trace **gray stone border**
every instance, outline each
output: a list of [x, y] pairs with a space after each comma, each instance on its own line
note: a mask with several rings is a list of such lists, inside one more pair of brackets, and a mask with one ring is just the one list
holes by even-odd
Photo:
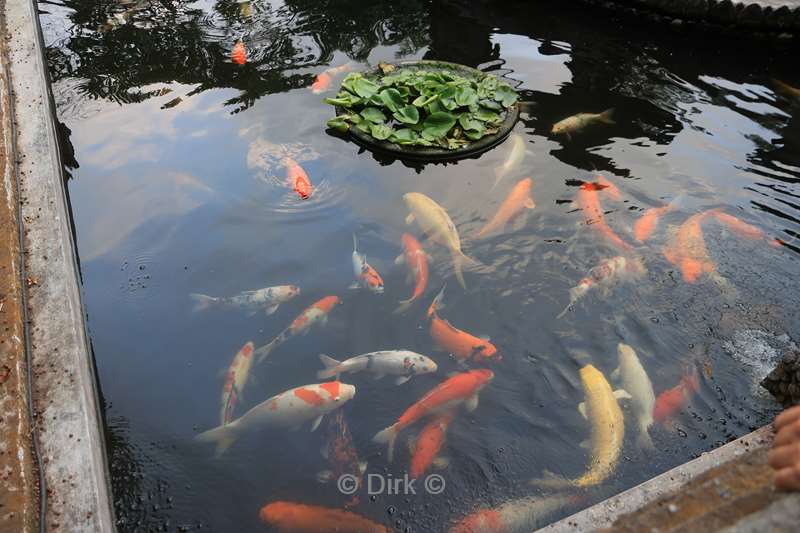
[[22, 210], [28, 286], [29, 347], [33, 372], [34, 430], [38, 435], [45, 482], [40, 492], [47, 504], [46, 521], [41, 530], [60, 531], [110, 532], [115, 530], [111, 503], [105, 445], [94, 367], [86, 330], [79, 281], [79, 273], [54, 119], [54, 108], [44, 56], [35, 0], [0, 0], [6, 27], [6, 40], [10, 71], [16, 136], [17, 169], [20, 185], [19, 196]]

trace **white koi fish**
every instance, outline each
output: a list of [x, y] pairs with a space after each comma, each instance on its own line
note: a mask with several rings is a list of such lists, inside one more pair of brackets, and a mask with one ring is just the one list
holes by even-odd
[[249, 373], [252, 363], [252, 358], [254, 347], [253, 342], [248, 342], [239, 351], [235, 356], [226, 374], [225, 380], [222, 392], [220, 418], [222, 426], [232, 421], [236, 405], [239, 403], [243, 391], [248, 379]]
[[518, 134], [514, 133], [508, 138], [511, 144], [511, 148], [503, 164], [495, 169], [495, 182], [492, 188], [493, 189], [498, 185], [501, 180], [515, 170], [522, 162], [526, 154], [525, 143], [524, 139]]
[[559, 121], [552, 126], [551, 133], [555, 135], [563, 134], [569, 139], [571, 139], [572, 134], [581, 132], [585, 127], [595, 124], [616, 124], [612, 118], [614, 110], [613, 108], [600, 113], [579, 113], [566, 118]]
[[632, 396], [631, 405], [636, 418], [639, 430], [637, 441], [640, 447], [650, 450], [655, 449], [649, 434], [649, 428], [654, 423], [653, 414], [656, 400], [652, 384], [636, 353], [632, 347], [623, 343], [619, 343], [618, 352], [619, 366], [611, 375], [612, 379], [621, 378], [621, 386]]
[[365, 288], [374, 293], [381, 294], [384, 292], [384, 284], [383, 280], [376, 270], [367, 262], [365, 255], [359, 253], [357, 247], [357, 237], [353, 233], [353, 247], [352, 260], [354, 272], [357, 281], [349, 287], [352, 288]]
[[255, 314], [259, 309], [263, 309], [267, 315], [273, 314], [281, 304], [289, 301], [300, 294], [300, 289], [293, 285], [285, 285], [265, 288], [252, 291], [245, 291], [230, 297], [216, 297], [195, 293], [190, 294], [190, 298], [196, 303], [193, 308], [194, 312], [202, 311], [214, 306], [245, 309], [251, 315]]
[[326, 369], [317, 372], [318, 379], [327, 379], [343, 373], [349, 373], [366, 372], [374, 375], [376, 380], [388, 375], [400, 376], [394, 381], [398, 385], [405, 383], [415, 375], [420, 374], [433, 373], [437, 371], [437, 364], [426, 356], [407, 350], [391, 350], [389, 351], [378, 351], [356, 356], [343, 361], [339, 361], [323, 354], [319, 356]]
[[616, 282], [628, 278], [639, 277], [646, 272], [644, 265], [638, 259], [621, 256], [617, 256], [612, 258], [603, 260], [589, 271], [587, 276], [580, 280], [577, 286], [570, 289], [570, 301], [563, 311], [556, 318], [562, 318], [572, 306], [593, 288], [600, 288], [606, 291]]

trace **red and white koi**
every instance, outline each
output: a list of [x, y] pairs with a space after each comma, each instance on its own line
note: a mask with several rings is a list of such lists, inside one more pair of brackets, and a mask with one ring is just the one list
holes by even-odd
[[287, 171], [287, 179], [289, 184], [300, 197], [301, 199], [305, 200], [309, 199], [313, 191], [313, 186], [311, 181], [307, 174], [300, 164], [291, 157], [285, 157], [285, 164]]
[[411, 298], [400, 301], [400, 306], [393, 312], [398, 313], [405, 312], [409, 307], [423, 295], [428, 283], [429, 277], [428, 256], [417, 239], [408, 233], [404, 233], [401, 238], [404, 251], [395, 261], [396, 264], [405, 263], [409, 269], [409, 277], [412, 278], [415, 284], [413, 293]]
[[445, 458], [438, 455], [444, 445], [447, 431], [455, 415], [455, 410], [451, 410], [435, 417], [421, 430], [417, 439], [411, 446], [411, 461], [409, 475], [411, 479], [418, 479], [432, 466], [439, 468], [445, 468], [449, 461]]
[[311, 87], [312, 93], [319, 94], [330, 89], [334, 76], [352, 69], [354, 67], [349, 63], [347, 63], [338, 67], [333, 67], [329, 68], [317, 75]]
[[357, 247], [357, 237], [353, 233], [353, 246], [352, 261], [356, 282], [349, 287], [352, 288], [364, 288], [376, 294], [382, 294], [384, 291], [384, 284], [383, 280], [376, 270], [372, 266], [368, 264], [365, 254], [359, 254]]
[[646, 269], [639, 259], [622, 256], [618, 256], [603, 260], [589, 271], [588, 275], [579, 281], [578, 285], [570, 289], [570, 300], [566, 307], [556, 318], [561, 318], [584, 296], [591, 290], [597, 288], [607, 291], [618, 281], [637, 278], [646, 273]]
[[242, 434], [266, 427], [297, 428], [307, 422], [312, 421], [311, 432], [317, 428], [326, 414], [340, 407], [354, 397], [356, 390], [354, 386], [336, 381], [307, 385], [288, 390], [273, 397], [252, 408], [240, 417], [229, 423], [204, 432], [195, 437], [199, 442], [216, 443], [218, 456], [225, 452]]
[[389, 350], [372, 352], [352, 357], [343, 361], [339, 361], [324, 354], [320, 354], [320, 359], [325, 368], [317, 373], [318, 379], [327, 379], [343, 373], [351, 373], [366, 372], [374, 375], [376, 380], [388, 375], [399, 376], [395, 382], [398, 386], [410, 380], [414, 376], [420, 374], [433, 373], [437, 371], [437, 364], [428, 357], [408, 350]]
[[439, 348], [449, 353], [461, 362], [472, 361], [479, 363], [484, 363], [488, 361], [498, 361], [502, 359], [497, 353], [497, 349], [488, 338], [481, 338], [456, 328], [446, 320], [439, 317], [437, 311], [443, 307], [444, 286], [429, 307], [427, 316], [430, 322], [429, 332], [432, 338]]
[[216, 297], [195, 293], [188, 295], [195, 303], [193, 308], [194, 312], [202, 311], [214, 306], [247, 309], [249, 316], [254, 314], [261, 308], [268, 315], [273, 314], [282, 303], [286, 303], [300, 294], [300, 289], [293, 285], [281, 286], [269, 287], [251, 291], [245, 291], [230, 297]]
[[236, 407], [240, 400], [245, 386], [247, 382], [252, 362], [252, 358], [254, 347], [253, 342], [248, 342], [238, 351], [230, 365], [226, 374], [222, 392], [220, 418], [220, 424], [223, 425], [230, 423], [233, 419], [233, 415]]

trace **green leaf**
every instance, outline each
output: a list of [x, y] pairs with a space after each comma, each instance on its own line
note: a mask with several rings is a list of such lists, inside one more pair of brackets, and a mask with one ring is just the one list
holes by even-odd
[[463, 114], [459, 119], [459, 123], [463, 129], [463, 130], [468, 131], [472, 130], [477, 131], [484, 131], [484, 123], [475, 119], [471, 115], [467, 114]]
[[382, 90], [379, 94], [381, 99], [383, 103], [390, 111], [394, 112], [405, 105], [404, 101], [401, 94], [397, 90], [392, 88]]
[[324, 102], [330, 105], [345, 107], [351, 107], [360, 103], [362, 99], [357, 96], [346, 92], [342, 92], [335, 98], [331, 98], [329, 97], [324, 99]]
[[437, 138], [444, 137], [448, 132], [456, 123], [456, 119], [452, 114], [444, 112], [436, 112], [427, 117], [424, 122], [423, 136], [427, 138]]
[[397, 110], [393, 115], [396, 120], [403, 123], [408, 124], [417, 124], [419, 121], [419, 111], [415, 106], [411, 105], [407, 105]]
[[355, 93], [359, 96], [366, 99], [370, 98], [378, 91], [379, 87], [377, 84], [365, 78], [361, 77], [354, 80], [352, 86]]
[[444, 108], [451, 111], [458, 107], [455, 97], [456, 92], [456, 88], [452, 87], [449, 87], [443, 91], [439, 95], [439, 101]]
[[492, 111], [481, 108], [472, 115], [476, 119], [483, 122], [500, 122], [500, 116], [496, 113]]
[[393, 134], [394, 130], [390, 127], [383, 124], [372, 124], [370, 127], [370, 132], [373, 137], [378, 140], [384, 140], [389, 138]]
[[477, 92], [471, 87], [466, 85], [462, 85], [457, 87], [455, 91], [455, 100], [458, 106], [468, 106], [473, 104], [477, 102], [478, 98]]
[[370, 123], [366, 121], [362, 121], [362, 122], [356, 124], [356, 127], [360, 130], [366, 133], [370, 133], [370, 131], [371, 123]]
[[438, 94], [434, 94], [430, 96], [421, 95], [415, 99], [411, 104], [417, 107], [424, 107], [432, 102], [438, 98]]
[[365, 119], [370, 122], [378, 124], [386, 122], [386, 116], [378, 108], [372, 107], [367, 107], [361, 111], [360, 115]]
[[492, 100], [487, 99], [483, 99], [478, 102], [479, 105], [494, 111], [503, 111], [503, 106], [499, 103]]
[[495, 100], [501, 103], [504, 107], [508, 107], [512, 105], [517, 101], [518, 97], [517, 93], [508, 85], [503, 84], [498, 86], [495, 92], [494, 99]]
[[339, 117], [331, 118], [327, 123], [327, 127], [333, 129], [342, 133], [345, 133], [349, 131], [350, 126], [343, 118]]
[[400, 144], [413, 144], [418, 138], [418, 134], [414, 131], [410, 129], [406, 128], [402, 128], [395, 131], [390, 138], [390, 141]]

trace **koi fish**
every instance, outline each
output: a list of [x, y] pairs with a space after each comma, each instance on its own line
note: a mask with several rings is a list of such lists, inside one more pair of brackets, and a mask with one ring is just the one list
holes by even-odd
[[655, 405], [653, 411], [653, 418], [657, 423], [665, 424], [687, 405], [692, 397], [699, 389], [699, 381], [696, 370], [693, 368], [682, 376], [678, 385], [659, 394], [655, 401]]
[[455, 415], [456, 411], [452, 410], [435, 417], [421, 430], [418, 437], [412, 446], [411, 461], [409, 473], [411, 479], [416, 479], [420, 477], [432, 466], [443, 468], [447, 466], [448, 460], [438, 456], [445, 441], [446, 433]]
[[263, 522], [276, 528], [283, 533], [391, 533], [390, 529], [354, 513], [342, 510], [285, 501], [274, 501], [261, 508], [259, 516]]
[[231, 61], [235, 64], [240, 65], [244, 65], [247, 61], [247, 51], [245, 45], [240, 39], [234, 46], [231, 53]]
[[306, 385], [289, 390], [272, 397], [252, 408], [240, 417], [229, 423], [204, 432], [195, 437], [196, 441], [214, 443], [217, 447], [217, 456], [223, 454], [242, 434], [265, 427], [278, 427], [296, 429], [308, 421], [312, 421], [311, 431], [315, 431], [326, 414], [340, 407], [354, 397], [356, 391], [354, 386], [335, 381], [318, 384]]
[[293, 285], [285, 285], [265, 288], [252, 291], [245, 291], [230, 297], [216, 297], [195, 293], [188, 295], [195, 303], [194, 312], [202, 311], [214, 306], [246, 309], [251, 316], [262, 308], [267, 315], [273, 314], [282, 303], [286, 303], [300, 294], [300, 289]]
[[251, 5], [249, 0], [238, 0], [239, 7], [240, 13], [243, 19], [249, 19], [252, 15]]
[[286, 157], [285, 162], [287, 170], [287, 178], [294, 191], [304, 200], [309, 199], [313, 191], [313, 186], [308, 176], [302, 167], [295, 160], [290, 157]]
[[317, 75], [311, 87], [312, 93], [319, 94], [328, 90], [329, 90], [334, 76], [352, 69], [352, 65], [348, 63], [337, 67], [329, 68]]
[[605, 237], [608, 241], [624, 251], [629, 251], [633, 248], [618, 236], [609, 226], [606, 221], [598, 193], [601, 190], [608, 188], [608, 186], [598, 183], [585, 182], [578, 190], [576, 203], [583, 213], [586, 224], [592, 226]]
[[546, 524], [547, 517], [575, 499], [575, 496], [554, 496], [544, 497], [534, 496], [508, 501], [497, 507], [479, 510], [465, 517], [449, 529], [449, 533], [529, 533]]
[[739, 236], [751, 239], [761, 239], [765, 238], [764, 232], [758, 228], [747, 223], [732, 215], [726, 213], [718, 209], [713, 209], [708, 212], [719, 221], [725, 224], [728, 228]]
[[225, 381], [223, 386], [221, 399], [220, 424], [223, 425], [230, 423], [233, 419], [235, 408], [241, 398], [242, 393], [247, 381], [252, 361], [252, 357], [254, 346], [253, 342], [248, 342], [238, 351], [230, 365], [225, 377]]
[[531, 178], [526, 178], [518, 182], [503, 202], [495, 215], [477, 234], [476, 238], [481, 238], [487, 235], [503, 228], [509, 221], [520, 213], [524, 209], [535, 209], [535, 203], [531, 196], [531, 190], [532, 182]]
[[410, 299], [400, 301], [400, 306], [395, 310], [395, 314], [404, 312], [419, 298], [423, 295], [427, 285], [429, 277], [428, 260], [427, 255], [420, 244], [417, 239], [408, 233], [404, 233], [401, 238], [404, 250], [404, 252], [395, 260], [395, 264], [406, 263], [410, 270], [410, 276], [412, 276], [415, 283], [414, 291]]
[[378, 351], [352, 357], [344, 361], [339, 361], [324, 354], [320, 354], [320, 359], [325, 368], [317, 373], [318, 379], [327, 379], [343, 373], [351, 373], [366, 372], [374, 375], [376, 380], [388, 375], [399, 376], [394, 383], [402, 385], [416, 375], [436, 372], [438, 367], [434, 361], [423, 355], [407, 350], [391, 350], [389, 351]]
[[443, 307], [444, 286], [431, 304], [426, 315], [430, 321], [430, 335], [438, 347], [451, 354], [460, 361], [466, 361], [471, 360], [477, 363], [484, 363], [490, 361], [498, 361], [502, 359], [497, 353], [497, 348], [487, 339], [477, 337], [454, 327], [447, 320], [439, 318], [437, 310]]
[[601, 113], [594, 114], [592, 113], [579, 113], [566, 118], [559, 121], [552, 126], [551, 131], [552, 135], [558, 135], [563, 134], [570, 140], [572, 135], [578, 133], [588, 126], [596, 124], [606, 124], [613, 125], [615, 123], [612, 117], [614, 111], [613, 107]]
[[411, 224], [416, 220], [422, 230], [434, 241], [445, 247], [450, 251], [457, 280], [462, 287], [466, 288], [462, 270], [462, 262], [475, 262], [462, 252], [460, 238], [455, 226], [448, 214], [442, 207], [429, 197], [420, 193], [413, 192], [404, 194], [403, 198], [410, 212], [406, 219], [406, 224]]
[[435, 387], [405, 411], [394, 424], [376, 434], [373, 438], [374, 442], [388, 444], [389, 461], [392, 462], [395, 440], [401, 431], [424, 417], [454, 409], [463, 404], [469, 412], [477, 409], [479, 392], [494, 378], [493, 371], [486, 369], [477, 369], [454, 375]]
[[680, 269], [684, 280], [688, 283], [696, 283], [703, 273], [718, 277], [716, 265], [710, 257], [707, 249], [701, 224], [710, 212], [703, 212], [692, 216], [683, 223], [667, 245], [663, 250], [664, 257], [672, 264]]
[[519, 135], [515, 133], [510, 136], [511, 148], [503, 164], [495, 169], [495, 182], [492, 188], [493, 189], [497, 186], [502, 179], [516, 169], [521, 163], [525, 156], [525, 143], [523, 138]]
[[781, 81], [776, 79], [772, 79], [773, 84], [775, 85], [777, 90], [787, 96], [794, 97], [792, 98], [800, 99], [800, 89], [787, 84]]
[[319, 324], [323, 325], [327, 323], [329, 313], [340, 303], [340, 299], [336, 296], [326, 296], [306, 308], [300, 315], [295, 318], [293, 322], [274, 339], [269, 343], [257, 349], [253, 354], [258, 356], [257, 362], [260, 363], [278, 347], [290, 338], [302, 334], [306, 335], [315, 324]]
[[357, 246], [357, 237], [353, 233], [353, 246], [352, 261], [355, 275], [358, 280], [349, 288], [365, 288], [376, 294], [382, 294], [384, 291], [384, 284], [383, 280], [376, 270], [372, 266], [367, 263], [366, 256], [358, 253]]
[[671, 205], [667, 205], [648, 209], [635, 221], [633, 229], [634, 231], [634, 236], [638, 241], [643, 242], [649, 238], [657, 228], [661, 217], [673, 209]]
[[646, 269], [639, 259], [622, 256], [618, 256], [608, 259], [604, 259], [589, 271], [588, 275], [579, 281], [578, 285], [570, 289], [570, 301], [563, 311], [556, 318], [561, 318], [585, 295], [594, 288], [598, 288], [608, 291], [613, 284], [624, 279], [631, 279], [639, 277], [646, 273]]
[[[337, 410], [335, 414], [329, 418], [328, 423], [326, 444], [322, 451], [325, 458], [330, 463], [331, 469], [318, 473], [318, 479], [322, 482], [327, 482], [331, 480], [337, 480], [346, 475], [356, 478], [359, 489], [363, 479], [363, 475], [367, 467], [367, 462], [360, 462], [353, 440], [352, 436], [342, 410]], [[344, 507], [348, 508], [358, 504], [359, 498], [355, 494]]]
[[621, 378], [621, 386], [632, 396], [631, 407], [636, 418], [639, 430], [639, 435], [637, 441], [640, 447], [650, 450], [655, 449], [649, 434], [649, 429], [653, 422], [653, 411], [656, 401], [652, 384], [636, 353], [632, 347], [623, 343], [618, 343], [618, 356], [619, 366], [612, 374], [612, 379]]
[[597, 182], [608, 195], [614, 200], [618, 201], [622, 199], [622, 195], [620, 190], [614, 183], [610, 181], [602, 174], [597, 174]]

